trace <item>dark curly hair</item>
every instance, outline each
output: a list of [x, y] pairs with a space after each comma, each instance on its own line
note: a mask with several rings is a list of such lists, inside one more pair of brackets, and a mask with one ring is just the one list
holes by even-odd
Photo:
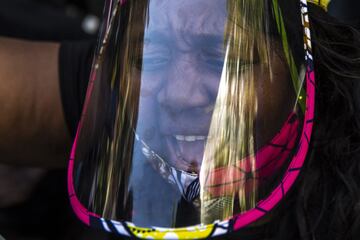
[[360, 77], [360, 32], [353, 28], [334, 19], [320, 8], [310, 4], [309, 9], [309, 15], [312, 28], [312, 38], [315, 69], [317, 84], [314, 131], [310, 151], [302, 173], [297, 182], [295, 187], [289, 194], [283, 204], [273, 211], [271, 221], [265, 229], [264, 239], [284, 239], [321, 240], [326, 239], [337, 240], [360, 239], [360, 116], [358, 100], [358, 93]]

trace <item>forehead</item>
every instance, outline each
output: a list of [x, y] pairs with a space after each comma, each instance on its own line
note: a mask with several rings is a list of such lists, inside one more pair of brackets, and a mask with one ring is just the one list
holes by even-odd
[[148, 31], [162, 31], [185, 32], [195, 34], [210, 34], [215, 35], [223, 34], [227, 15], [226, 6], [226, 0], [150, 0], [149, 9], [149, 20]]

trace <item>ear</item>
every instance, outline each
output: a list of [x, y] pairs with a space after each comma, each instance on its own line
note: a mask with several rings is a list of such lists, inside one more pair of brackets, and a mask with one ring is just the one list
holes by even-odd
[[307, 0], [308, 3], [311, 3], [321, 7], [322, 8], [327, 12], [329, 4], [332, 1], [330, 0]]

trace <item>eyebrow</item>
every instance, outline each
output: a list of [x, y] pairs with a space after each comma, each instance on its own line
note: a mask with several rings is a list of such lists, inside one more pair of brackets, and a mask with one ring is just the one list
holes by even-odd
[[[204, 42], [208, 45], [216, 46], [220, 46], [224, 43], [224, 39], [223, 35], [210, 34], [204, 33], [196, 34], [182, 33], [178, 38], [185, 42], [190, 46], [200, 47], [204, 46]], [[164, 44], [170, 45], [174, 43], [173, 39], [162, 31], [152, 31], [150, 32], [145, 34], [144, 39], [144, 41], [150, 41], [151, 43]]]

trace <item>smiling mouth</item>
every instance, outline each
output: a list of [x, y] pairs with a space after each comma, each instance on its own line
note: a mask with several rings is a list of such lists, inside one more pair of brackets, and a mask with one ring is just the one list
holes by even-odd
[[169, 163], [177, 169], [190, 173], [194, 174], [194, 173], [198, 174], [200, 170], [201, 165], [205, 146], [208, 136], [202, 135], [175, 135], [165, 136], [165, 140], [168, 154], [168, 159]]
[[[145, 141], [142, 136], [135, 133], [135, 136], [138, 141], [142, 143], [143, 146], [141, 151], [145, 157], [151, 161], [159, 161], [176, 169], [193, 175], [197, 175], [199, 174], [204, 152], [206, 141], [211, 138], [206, 135], [193, 135], [171, 134], [159, 134], [158, 137], [160, 138], [154, 138], [150, 140]], [[156, 142], [159, 144], [158, 146]]]

